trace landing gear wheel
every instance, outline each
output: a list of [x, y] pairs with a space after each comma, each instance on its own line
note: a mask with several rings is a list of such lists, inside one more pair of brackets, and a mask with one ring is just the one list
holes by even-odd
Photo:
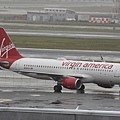
[[61, 93], [62, 88], [63, 87], [59, 85], [55, 85], [54, 88], [54, 92], [57, 93]]
[[80, 89], [77, 90], [77, 92], [78, 94], [83, 93], [85, 93], [85, 89], [84, 91], [85, 87], [83, 84]]
[[84, 90], [85, 89], [85, 85], [82, 85], [80, 89], [80, 90]]

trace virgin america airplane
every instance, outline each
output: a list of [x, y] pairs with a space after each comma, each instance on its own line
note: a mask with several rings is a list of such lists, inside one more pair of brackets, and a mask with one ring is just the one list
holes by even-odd
[[96, 62], [86, 61], [75, 61], [63, 59], [50, 59], [30, 58], [26, 58], [21, 55], [16, 49], [14, 45], [8, 36], [3, 28], [0, 28], [0, 66], [6, 69], [8, 69], [14, 72], [25, 75], [31, 77], [40, 79], [41, 78], [46, 78], [45, 76], [49, 77], [46, 79], [57, 81], [57, 83], [54, 87], [54, 91], [57, 92], [61, 92], [62, 88], [62, 86], [69, 89], [74, 89], [81, 93], [83, 93], [85, 88], [84, 83], [94, 83], [98, 85], [99, 86], [106, 88], [111, 88], [116, 84], [120, 85], [120, 65], [117, 63]]

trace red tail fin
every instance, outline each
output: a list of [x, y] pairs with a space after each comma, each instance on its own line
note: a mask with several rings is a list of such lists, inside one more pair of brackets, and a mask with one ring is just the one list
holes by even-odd
[[16, 49], [14, 45], [8, 36], [3, 28], [0, 28], [0, 58], [3, 58], [7, 59], [8, 58], [13, 59], [17, 59], [22, 58], [22, 57], [18, 51]]

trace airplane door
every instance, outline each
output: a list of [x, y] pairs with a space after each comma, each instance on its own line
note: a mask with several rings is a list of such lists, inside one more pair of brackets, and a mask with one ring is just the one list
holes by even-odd
[[117, 66], [115, 69], [114, 77], [120, 77], [120, 66]]

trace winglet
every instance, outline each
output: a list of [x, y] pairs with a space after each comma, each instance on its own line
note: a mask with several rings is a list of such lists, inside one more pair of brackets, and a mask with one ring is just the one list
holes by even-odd
[[105, 62], [104, 58], [103, 57], [101, 53], [100, 55], [102, 63], [103, 62]]

